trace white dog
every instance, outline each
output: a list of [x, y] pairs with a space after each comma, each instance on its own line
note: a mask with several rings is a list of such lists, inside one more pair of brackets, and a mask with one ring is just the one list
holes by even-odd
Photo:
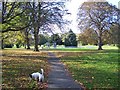
[[33, 79], [39, 82], [43, 82], [44, 80], [44, 71], [45, 70], [41, 69], [41, 74], [40, 72], [36, 72], [29, 75], [31, 79]]

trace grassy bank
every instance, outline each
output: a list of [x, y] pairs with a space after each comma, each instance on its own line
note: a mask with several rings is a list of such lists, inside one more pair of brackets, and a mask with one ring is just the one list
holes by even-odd
[[15, 88], [13, 89], [18, 88], [37, 88], [35, 89], [41, 88], [35, 84], [37, 84], [36, 81], [30, 81], [29, 77], [29, 73], [30, 75], [31, 73], [40, 71], [40, 68], [43, 68], [45, 71], [45, 79], [46, 77], [44, 85], [45, 87], [47, 80], [48, 69], [49, 67], [47, 60], [46, 59], [47, 54], [42, 52], [33, 52], [32, 50], [18, 49], [6, 49], [2, 51], [3, 56], [2, 59], [2, 73], [3, 71], [2, 78], [2, 88]]
[[100, 51], [96, 50], [84, 50], [77, 52], [55, 52], [56, 55], [60, 58], [61, 58], [62, 62], [66, 65], [72, 76], [75, 80], [81, 84], [83, 84], [86, 88], [90, 89], [97, 88], [118, 88], [118, 78], [119, 80], [118, 73], [118, 58], [120, 58], [120, 52], [118, 55], [118, 50], [110, 49], [112, 50], [107, 49], [109, 50], [104, 50]]

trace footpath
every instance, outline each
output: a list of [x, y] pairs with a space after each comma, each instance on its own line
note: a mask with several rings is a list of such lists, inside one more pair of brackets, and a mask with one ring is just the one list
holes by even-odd
[[53, 53], [49, 52], [48, 54], [49, 56], [48, 61], [51, 65], [50, 69], [51, 68], [50, 74], [49, 72], [48, 77], [48, 90], [51, 89], [51, 90], [55, 89], [59, 90], [57, 89], [64, 90], [68, 90], [66, 89], [71, 90], [83, 90], [81, 86], [79, 85], [81, 84], [79, 84], [73, 80], [73, 79], [68, 73], [65, 69], [64, 65], [61, 63], [60, 64], [60, 59], [56, 57]]

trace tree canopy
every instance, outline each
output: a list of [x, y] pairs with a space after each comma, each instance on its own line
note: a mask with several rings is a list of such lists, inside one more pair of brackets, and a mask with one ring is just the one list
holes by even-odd
[[78, 26], [80, 29], [81, 30], [86, 30], [88, 28], [92, 28], [96, 34], [98, 38], [98, 46], [99, 44], [98, 50], [102, 50], [102, 43], [103, 45], [102, 39], [103, 33], [109, 30], [110, 30], [111, 25], [116, 22], [117, 22], [118, 17], [119, 19], [118, 15], [118, 11], [119, 11], [115, 6], [111, 5], [107, 2], [84, 2], [80, 8], [79, 9], [78, 18], [78, 22], [79, 22]]
[[[2, 24], [0, 24], [1, 27], [2, 25], [2, 30], [1, 28], [0, 32], [4, 33], [10, 31], [18, 31], [22, 30], [25, 31], [25, 34], [30, 31], [33, 34], [34, 38], [35, 49], [33, 50], [38, 51], [38, 35], [40, 30], [44, 30], [40, 28], [42, 27], [43, 28], [49, 27], [50, 24], [55, 24], [60, 28], [66, 23], [63, 19], [64, 14], [66, 14], [65, 5], [64, 7], [64, 2], [2, 2], [2, 18], [3, 16], [2, 20]], [[47, 30], [51, 30], [51, 31], [53, 30], [49, 29]], [[28, 46], [28, 41], [27, 44]], [[3, 40], [2, 41], [3, 43]]]
[[72, 32], [74, 31], [70, 30], [66, 35], [66, 37], [64, 43], [65, 46], [77, 46], [76, 34]]

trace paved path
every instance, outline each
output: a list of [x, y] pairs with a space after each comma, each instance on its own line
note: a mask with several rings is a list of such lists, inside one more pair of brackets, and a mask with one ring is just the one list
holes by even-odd
[[49, 52], [48, 55], [50, 56], [48, 60], [48, 61], [51, 65], [51, 71], [48, 76], [48, 89], [53, 88], [64, 88], [64, 89], [65, 90], [65, 88], [69, 88], [68, 90], [70, 89], [71, 90], [71, 89], [78, 90], [84, 90], [82, 89], [81, 89], [80, 85], [73, 80], [67, 72], [66, 70], [65, 72], [65, 68], [63, 64], [59, 62], [59, 58], [56, 57], [53, 53]]

